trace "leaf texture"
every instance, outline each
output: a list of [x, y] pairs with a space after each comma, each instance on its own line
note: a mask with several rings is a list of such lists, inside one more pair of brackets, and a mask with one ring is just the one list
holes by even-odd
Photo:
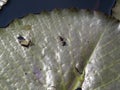
[[[40, 14], [36, 15], [30, 15], [18, 20], [13, 21], [7, 28], [1, 28], [0, 33], [0, 90], [75, 90], [78, 86], [83, 88], [81, 89], [84, 90], [119, 90], [120, 85], [119, 79], [120, 81], [119, 74], [119, 63], [120, 55], [119, 57], [120, 49], [119, 45], [120, 43], [119, 39], [120, 37], [120, 24], [115, 20], [99, 13], [82, 10], [72, 10], [66, 9], [64, 10], [55, 10], [51, 12], [44, 12]], [[17, 38], [18, 35], [21, 35], [34, 44], [28, 48], [21, 46]], [[62, 41], [59, 38], [59, 36], [63, 37], [66, 44], [65, 46], [62, 45]], [[76, 65], [79, 72], [75, 69]], [[80, 71], [83, 74], [79, 74]]]

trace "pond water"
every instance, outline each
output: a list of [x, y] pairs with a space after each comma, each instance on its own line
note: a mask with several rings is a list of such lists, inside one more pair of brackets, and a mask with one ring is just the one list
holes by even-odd
[[51, 10], [55, 8], [69, 8], [73, 7], [85, 9], [89, 9], [96, 10], [109, 14], [111, 13], [111, 9], [113, 6], [115, 2], [115, 0], [8, 0], [8, 2], [3, 8], [0, 12], [0, 27], [4, 27], [8, 25], [10, 22], [16, 18], [22, 17], [30, 13], [39, 13], [44, 10]]

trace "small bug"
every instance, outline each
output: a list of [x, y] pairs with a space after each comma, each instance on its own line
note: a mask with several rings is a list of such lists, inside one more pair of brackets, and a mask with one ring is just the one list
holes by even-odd
[[76, 89], [74, 90], [83, 90], [79, 87]]
[[66, 46], [67, 44], [64, 40], [62, 43], [62, 46]]
[[21, 45], [22, 46], [23, 46], [28, 48], [31, 44], [32, 43], [31, 40], [26, 40], [23, 36], [19, 35], [17, 38], [19, 42]]
[[20, 35], [16, 38], [19, 40], [25, 40], [25, 38]]
[[62, 36], [58, 36], [58, 37], [60, 41], [64, 41], [64, 38]]
[[65, 40], [62, 36], [58, 36], [60, 43], [61, 41], [62, 46], [66, 46], [67, 44]]

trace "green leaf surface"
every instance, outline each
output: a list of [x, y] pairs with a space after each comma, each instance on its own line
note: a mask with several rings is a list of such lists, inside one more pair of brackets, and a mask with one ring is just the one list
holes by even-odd
[[[120, 57], [120, 23], [112, 18], [106, 16], [96, 12], [91, 12], [83, 10], [70, 10], [67, 9], [63, 10], [55, 10], [51, 12], [44, 12], [38, 15], [30, 15], [18, 20], [13, 21], [7, 28], [1, 28], [0, 33], [0, 90], [74, 90], [78, 87], [82, 87], [82, 90], [119, 90], [120, 86], [120, 77], [119, 75], [120, 71], [119, 67], [120, 67], [119, 61]], [[17, 39], [17, 37], [19, 34], [23, 36], [28, 40], [32, 41], [33, 45], [28, 48], [21, 46]], [[66, 47], [62, 45], [62, 41], [60, 41], [59, 36], [63, 37], [66, 43]]]

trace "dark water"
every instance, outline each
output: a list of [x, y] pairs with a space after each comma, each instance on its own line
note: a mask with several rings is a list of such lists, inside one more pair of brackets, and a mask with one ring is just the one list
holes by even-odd
[[17, 18], [22, 17], [27, 14], [30, 13], [39, 13], [44, 10], [51, 10], [55, 8], [69, 8], [73, 7], [85, 9], [89, 9], [101, 11], [105, 13], [109, 14], [111, 13], [111, 9], [115, 2], [115, 0], [9, 0], [8, 2], [3, 8], [0, 12], [0, 27], [4, 27], [8, 25], [13, 19]]

